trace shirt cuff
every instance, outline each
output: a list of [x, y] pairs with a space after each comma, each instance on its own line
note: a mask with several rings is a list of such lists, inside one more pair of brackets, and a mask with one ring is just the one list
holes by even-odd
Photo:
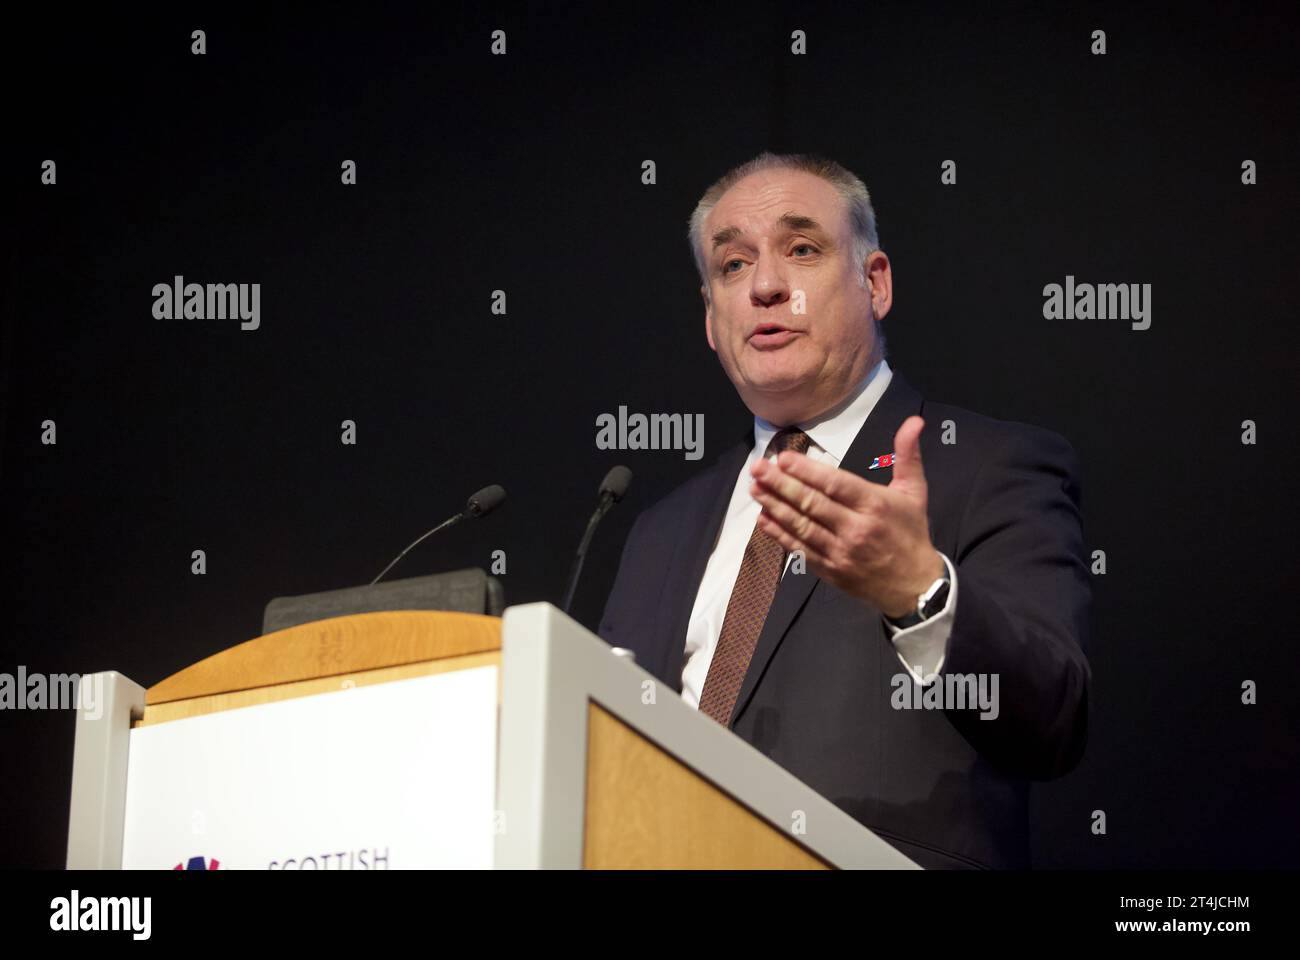
[[916, 682], [924, 686], [936, 678], [945, 658], [947, 645], [955, 616], [958, 587], [955, 567], [946, 555], [940, 553], [948, 572], [950, 587], [944, 608], [937, 614], [921, 623], [905, 628], [900, 628], [883, 619], [899, 659]]

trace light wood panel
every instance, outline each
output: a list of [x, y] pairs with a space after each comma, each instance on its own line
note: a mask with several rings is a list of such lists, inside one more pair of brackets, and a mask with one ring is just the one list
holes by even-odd
[[586, 811], [583, 862], [585, 868], [754, 869], [830, 869], [827, 863], [794, 840], [793, 835], [776, 828], [594, 702], [589, 704]]
[[255, 638], [204, 659], [155, 684], [146, 691], [147, 706], [323, 678], [349, 675], [384, 668], [501, 650], [501, 618], [465, 613], [433, 611], [387, 611], [338, 617], [299, 625]]
[[[501, 666], [501, 651], [490, 651], [359, 672], [210, 695], [146, 706], [142, 720], [134, 721], [132, 726], [137, 727], [266, 703], [427, 675], [490, 665]], [[498, 705], [501, 697], [501, 679], [498, 673]]]

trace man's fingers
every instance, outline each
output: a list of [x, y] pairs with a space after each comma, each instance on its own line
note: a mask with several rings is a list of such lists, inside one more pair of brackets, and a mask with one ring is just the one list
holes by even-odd
[[812, 514], [824, 525], [833, 529], [847, 519], [847, 514], [863, 506], [878, 493], [869, 482], [848, 472], [814, 460], [806, 455], [788, 451], [780, 454], [775, 465], [764, 460], [758, 461], [752, 471], [756, 479], [791, 504]]
[[825, 558], [815, 549], [790, 533], [766, 513], [761, 513], [758, 519], [758, 525], [760, 530], [777, 541], [787, 553], [801, 552], [810, 567], [817, 568], [825, 566]]
[[893, 473], [889, 487], [908, 493], [925, 495], [926, 481], [921, 456], [919, 440], [925, 425], [921, 416], [914, 415], [907, 418], [897, 432], [895, 437]]
[[823, 553], [829, 550], [834, 541], [834, 534], [809, 515], [800, 511], [757, 484], [753, 496], [763, 506], [764, 514], [794, 539], [806, 545], [819, 553]]

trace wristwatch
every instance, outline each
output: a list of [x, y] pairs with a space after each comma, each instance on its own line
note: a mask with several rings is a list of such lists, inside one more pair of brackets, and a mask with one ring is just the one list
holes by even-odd
[[898, 618], [884, 617], [888, 622], [898, 628], [905, 629], [923, 622], [940, 613], [946, 605], [951, 586], [946, 561], [943, 575], [934, 581], [926, 591], [918, 598], [916, 610]]

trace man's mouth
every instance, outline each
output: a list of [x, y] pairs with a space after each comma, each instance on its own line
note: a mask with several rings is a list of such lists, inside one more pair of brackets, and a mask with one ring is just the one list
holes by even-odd
[[749, 344], [759, 349], [774, 349], [785, 345], [799, 335], [799, 331], [795, 331], [776, 323], [766, 323], [758, 325], [748, 338]]

